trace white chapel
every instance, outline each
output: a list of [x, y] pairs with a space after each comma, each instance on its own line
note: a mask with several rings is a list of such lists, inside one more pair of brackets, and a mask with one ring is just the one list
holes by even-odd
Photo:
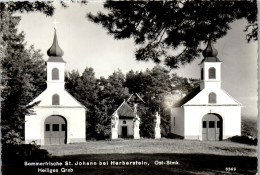
[[85, 142], [86, 130], [86, 118], [85, 116], [86, 108], [81, 104], [72, 96], [66, 91], [64, 86], [65, 84], [64, 80], [65, 74], [65, 62], [62, 57], [63, 53], [62, 49], [59, 47], [56, 32], [55, 30], [53, 43], [47, 52], [49, 58], [47, 61], [47, 89], [41, 93], [38, 97], [33, 100], [30, 104], [37, 102], [39, 102], [38, 106], [33, 107], [35, 114], [33, 115], [25, 116], [25, 143], [31, 143], [33, 142], [39, 145], [56, 144], [65, 144], [79, 142]]
[[200, 82], [200, 86], [192, 92], [188, 94], [183, 98], [176, 102], [173, 107], [171, 113], [171, 133], [184, 137], [184, 139], [211, 140], [221, 140], [237, 135], [241, 135], [241, 110], [242, 104], [237, 101], [221, 88], [221, 66], [222, 62], [217, 57], [218, 52], [212, 45], [210, 39], [206, 48], [203, 52], [204, 59], [199, 63], [201, 75]]
[[[134, 125], [134, 121], [135, 113], [126, 101], [124, 101], [117, 109], [112, 115], [112, 123], [111, 130], [112, 132], [111, 139], [118, 139], [118, 137], [125, 138], [130, 138], [134, 136], [134, 129], [133, 131]], [[116, 128], [115, 131], [114, 137], [113, 135], [113, 125], [115, 125], [114, 127]], [[119, 120], [117, 121], [117, 123], [115, 119]]]

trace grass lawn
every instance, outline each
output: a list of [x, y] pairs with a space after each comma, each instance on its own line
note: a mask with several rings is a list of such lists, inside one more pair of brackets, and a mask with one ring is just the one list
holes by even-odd
[[[249, 145], [225, 141], [215, 142], [207, 142], [183, 140], [167, 139], [156, 140], [152, 139], [144, 139], [140, 140], [127, 140], [105, 141], [90, 141], [83, 143], [63, 145], [41, 146], [42, 149], [46, 149], [53, 157], [42, 160], [24, 160], [28, 162], [61, 162], [62, 166], [24, 166], [24, 161], [15, 164], [14, 169], [9, 163], [3, 166], [3, 175], [10, 174], [24, 174], [28, 175], [43, 174], [50, 174], [50, 171], [58, 171], [51, 174], [96, 175], [143, 175], [185, 174], [194, 174], [199, 175], [206, 174], [256, 174], [257, 170], [257, 147]], [[69, 171], [64, 173], [63, 171]]]
[[154, 139], [128, 140], [125, 140], [121, 140], [103, 141], [89, 141], [85, 143], [72, 144], [62, 145], [57, 146], [55, 145], [41, 146], [42, 149], [46, 149], [49, 153], [55, 156], [71, 155], [88, 154], [108, 154], [119, 153], [123, 154], [132, 153], [140, 153], [144, 154], [157, 153], [190, 153], [195, 154], [195, 153], [223, 155], [240, 156], [246, 156], [257, 157], [257, 147], [255, 146], [226, 141], [203, 141], [189, 140], [167, 139], [156, 140]]

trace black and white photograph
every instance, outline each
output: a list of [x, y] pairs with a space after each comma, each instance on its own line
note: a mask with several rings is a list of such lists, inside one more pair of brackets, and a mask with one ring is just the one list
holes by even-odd
[[34, 175], [40, 174], [105, 175], [194, 174], [198, 175], [229, 174], [257, 174], [258, 160], [258, 37], [257, 0], [229, 1], [176, 0], [172, 1], [103, 1], [93, 0], [85, 1], [73, 0], [59, 1], [0, 1], [0, 17], [1, 105], [1, 175], [15, 175], [19, 174]]

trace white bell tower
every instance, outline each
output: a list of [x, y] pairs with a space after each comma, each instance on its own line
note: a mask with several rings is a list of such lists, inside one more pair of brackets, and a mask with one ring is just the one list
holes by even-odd
[[206, 48], [203, 52], [204, 59], [202, 60], [200, 64], [199, 64], [201, 69], [200, 88], [201, 90], [206, 88], [217, 89], [221, 88], [221, 65], [222, 61], [220, 61], [217, 57], [218, 52], [217, 51], [212, 45], [212, 43], [210, 39]]
[[62, 57], [64, 53], [63, 51], [58, 44], [57, 36], [56, 34], [56, 30], [55, 28], [53, 43], [52, 45], [47, 52], [49, 58], [47, 62], [47, 88], [56, 89], [64, 89], [64, 84], [65, 84], [64, 80], [65, 74], [65, 62]]

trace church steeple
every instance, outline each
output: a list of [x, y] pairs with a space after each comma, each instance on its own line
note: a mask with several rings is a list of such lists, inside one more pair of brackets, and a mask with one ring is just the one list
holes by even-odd
[[64, 78], [65, 66], [65, 62], [62, 57], [64, 53], [62, 49], [60, 47], [58, 43], [57, 35], [56, 32], [56, 28], [54, 32], [54, 37], [53, 42], [50, 48], [48, 49], [47, 53], [49, 57], [48, 61], [47, 62], [47, 84], [48, 88], [64, 88]]
[[50, 57], [48, 61], [55, 62], [64, 62], [64, 59], [63, 61], [62, 57], [64, 53], [62, 49], [60, 47], [58, 43], [57, 34], [56, 35], [56, 30], [54, 27], [55, 32], [54, 30], [54, 37], [52, 45], [48, 50], [47, 53], [48, 56]]
[[203, 56], [206, 57], [216, 57], [218, 53], [218, 51], [213, 47], [211, 39], [209, 39], [208, 42], [207, 46], [203, 52]]
[[213, 47], [211, 39], [209, 38], [207, 45], [207, 46], [203, 52], [202, 53], [204, 57], [205, 58], [201, 61], [204, 62], [204, 61], [207, 62], [219, 62], [221, 61], [217, 58], [218, 52], [214, 47]]
[[213, 47], [211, 39], [209, 39], [207, 45], [207, 46], [203, 52], [202, 53], [204, 57], [204, 58], [199, 65], [200, 65], [201, 69], [201, 75], [200, 88], [201, 90], [205, 88], [220, 88], [221, 86], [221, 63], [222, 63], [217, 57], [218, 51]]

